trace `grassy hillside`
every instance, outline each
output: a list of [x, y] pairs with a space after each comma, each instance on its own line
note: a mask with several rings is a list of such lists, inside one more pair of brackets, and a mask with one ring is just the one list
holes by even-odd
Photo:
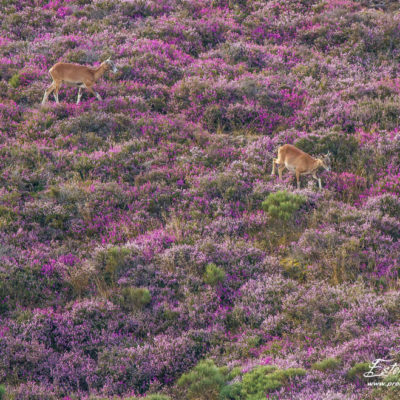
[[[133, 399], [146, 395], [149, 400], [250, 400], [273, 399], [322, 400], [398, 399], [400, 387], [368, 387], [368, 382], [400, 381], [399, 375], [371, 379], [362, 375], [377, 357], [400, 363], [400, 241], [400, 17], [398, 1], [302, 0], [271, 1], [191, 0], [52, 0], [0, 0], [0, 399], [28, 400]], [[51, 81], [48, 71], [57, 61], [96, 65], [110, 56], [118, 67], [116, 75], [108, 71], [96, 86], [101, 102], [85, 91], [80, 104], [76, 106], [77, 88], [62, 87], [58, 105], [52, 96], [44, 107], [39, 103]], [[315, 156], [332, 152], [332, 172], [321, 172], [323, 190], [319, 192], [315, 180], [302, 178], [300, 191], [291, 172], [281, 180], [270, 175], [279, 145], [291, 143]]]

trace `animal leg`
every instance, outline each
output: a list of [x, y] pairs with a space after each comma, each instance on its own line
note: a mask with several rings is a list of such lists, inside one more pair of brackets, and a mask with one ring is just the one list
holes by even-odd
[[282, 174], [285, 168], [285, 165], [279, 165], [278, 172], [280, 181], [281, 179], [282, 181]]
[[273, 168], [271, 174], [271, 176], [275, 175], [275, 167], [277, 163], [277, 159], [273, 159]]
[[320, 191], [322, 188], [321, 181], [322, 180], [315, 175], [317, 174], [313, 174], [312, 177], [316, 180], [318, 181]]
[[77, 103], [75, 104], [79, 104], [81, 99], [82, 93], [82, 87], [79, 87], [78, 95], [77, 99]]
[[93, 90], [92, 85], [85, 83], [85, 86], [89, 91], [91, 93], [99, 100], [102, 100], [101, 96], [97, 92]]
[[42, 101], [42, 104], [45, 104], [46, 100], [47, 102], [48, 97], [55, 88], [55, 83], [53, 82], [45, 91]]
[[59, 103], [59, 91], [61, 84], [61, 82], [56, 82], [55, 84], [55, 88], [54, 95], [56, 102]]
[[296, 175], [297, 185], [297, 189], [300, 189], [300, 172], [296, 167]]

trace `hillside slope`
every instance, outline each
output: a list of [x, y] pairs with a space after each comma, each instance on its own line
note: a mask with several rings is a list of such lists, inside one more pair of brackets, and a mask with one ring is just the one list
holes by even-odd
[[[220, 399], [229, 400], [290, 399], [397, 399], [400, 388], [367, 386], [384, 378], [363, 378], [369, 363], [379, 358], [400, 362], [400, 302], [399, 281], [400, 253], [400, 18], [398, 1], [302, 0], [275, 1], [177, 0], [90, 1], [86, 0], [0, 0], [0, 381], [10, 399], [105, 399], [159, 393], [154, 399]], [[110, 56], [120, 71], [107, 74], [95, 85], [103, 100], [99, 101], [85, 91], [80, 104], [76, 105], [77, 88], [61, 87], [59, 105], [51, 95], [48, 104], [41, 106], [42, 95], [51, 82], [48, 71], [57, 60], [95, 66]], [[321, 172], [323, 190], [319, 192], [314, 180], [302, 178], [300, 190], [295, 189], [295, 178], [287, 171], [282, 181], [270, 175], [279, 145], [292, 143], [315, 156], [333, 153], [332, 172]], [[385, 378], [399, 381], [398, 375]]]

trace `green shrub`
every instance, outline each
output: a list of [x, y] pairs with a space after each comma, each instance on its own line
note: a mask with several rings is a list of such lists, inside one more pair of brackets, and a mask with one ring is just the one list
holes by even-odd
[[242, 384], [240, 383], [235, 383], [233, 384], [224, 386], [221, 391], [220, 394], [219, 399], [222, 400], [240, 400], [245, 399], [242, 395]]
[[244, 375], [242, 382], [242, 395], [245, 399], [260, 400], [266, 399], [265, 398], [266, 393], [271, 392], [280, 388], [290, 381], [292, 379], [298, 376], [304, 376], [306, 372], [304, 369], [298, 368], [290, 368], [285, 370], [281, 370], [274, 366], [259, 366]]
[[0, 299], [8, 299], [8, 301], [0, 301], [0, 314], [5, 313], [15, 308], [15, 304], [19, 304], [23, 307], [27, 307], [31, 305], [36, 308], [40, 304], [44, 304], [45, 301], [51, 301], [53, 296], [51, 297], [45, 294], [46, 288], [49, 285], [54, 284], [50, 277], [44, 279], [40, 268], [34, 268], [27, 266], [28, 267], [20, 268], [11, 267], [6, 275], [3, 271], [0, 274]]
[[[159, 394], [151, 394], [145, 397], [124, 397], [124, 399], [122, 400], [138, 400], [142, 399], [147, 400], [170, 400], [170, 397], [165, 395]], [[99, 398], [95, 397], [94, 399], [90, 398], [90, 400], [107, 400], [110, 398]]]
[[337, 358], [327, 358], [319, 362], [317, 362], [312, 365], [312, 369], [318, 370], [321, 371], [333, 370], [334, 369], [341, 363], [341, 360]]
[[203, 400], [216, 399], [225, 383], [226, 379], [220, 369], [216, 366], [212, 360], [202, 360], [190, 372], [183, 374], [178, 381], [178, 385], [186, 389], [187, 398], [193, 400]]
[[208, 284], [214, 286], [223, 281], [225, 277], [225, 273], [222, 268], [219, 267], [213, 263], [211, 263], [206, 266], [206, 271], [204, 275], [204, 281]]
[[0, 400], [6, 399], [5, 398], [6, 390], [4, 385], [0, 385]]
[[101, 250], [95, 255], [96, 268], [97, 276], [97, 284], [103, 288], [106, 286], [110, 286], [114, 285], [120, 272], [127, 266], [127, 257], [130, 253], [130, 250], [128, 248], [115, 246], [107, 249]]
[[129, 253], [128, 249], [117, 247], [113, 247], [108, 250], [106, 254], [105, 265], [104, 277], [107, 283], [111, 283], [115, 280], [115, 276], [117, 272], [121, 266], [124, 262], [126, 257]]
[[284, 270], [283, 274], [284, 276], [298, 281], [303, 282], [306, 280], [307, 274], [307, 270], [306, 266], [301, 263], [297, 260], [290, 257], [286, 257], [288, 258], [283, 258], [280, 262], [280, 263]]
[[347, 377], [350, 379], [361, 378], [364, 372], [366, 372], [370, 370], [370, 364], [367, 362], [361, 362], [363, 363], [358, 363], [353, 366], [347, 373]]
[[225, 110], [223, 110], [221, 106], [216, 104], [213, 104], [208, 106], [205, 110], [204, 114], [203, 119], [208, 130], [215, 132], [222, 129], [223, 126], [228, 123], [225, 117]]
[[400, 198], [397, 196], [393, 194], [389, 193], [385, 193], [380, 196], [378, 200], [377, 199], [373, 199], [370, 201], [374, 201], [377, 203], [375, 207], [383, 214], [387, 214], [392, 217], [397, 218], [400, 214]]
[[144, 288], [137, 288], [127, 287], [122, 290], [122, 307], [128, 309], [140, 309], [151, 302], [151, 295], [148, 289]]
[[14, 74], [10, 79], [9, 82], [10, 86], [15, 87], [13, 88], [17, 88], [20, 84], [20, 79], [18, 74]]
[[78, 172], [82, 180], [85, 180], [89, 174], [94, 168], [95, 164], [94, 164], [93, 160], [92, 160], [85, 156], [82, 156], [78, 158], [79, 159], [75, 162], [74, 169], [74, 170]]
[[268, 196], [262, 204], [263, 209], [269, 214], [272, 218], [285, 221], [289, 220], [293, 215], [301, 206], [305, 204], [306, 200], [304, 196], [289, 193], [285, 191], [278, 191], [278, 192], [269, 194]]

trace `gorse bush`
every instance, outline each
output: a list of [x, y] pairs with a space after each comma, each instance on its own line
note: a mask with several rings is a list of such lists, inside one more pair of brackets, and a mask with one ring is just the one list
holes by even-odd
[[290, 193], [285, 191], [278, 191], [278, 192], [269, 194], [267, 198], [262, 202], [262, 207], [272, 218], [277, 219], [283, 221], [287, 221], [293, 217], [294, 213], [300, 209], [306, 202], [304, 196], [299, 195]]

